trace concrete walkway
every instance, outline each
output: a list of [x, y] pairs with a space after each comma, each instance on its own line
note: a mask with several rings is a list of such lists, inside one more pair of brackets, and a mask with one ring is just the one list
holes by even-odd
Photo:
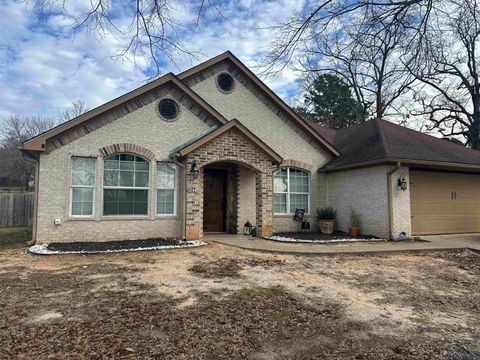
[[444, 235], [426, 236], [422, 237], [425, 241], [373, 242], [338, 244], [299, 244], [285, 243], [239, 235], [217, 234], [209, 234], [205, 235], [203, 240], [206, 242], [215, 242], [245, 249], [270, 252], [286, 253], [330, 255], [339, 254], [361, 254], [384, 253], [411, 252], [441, 251], [455, 249], [460, 249], [469, 248], [480, 251], [480, 233], [474, 234], [466, 234]]

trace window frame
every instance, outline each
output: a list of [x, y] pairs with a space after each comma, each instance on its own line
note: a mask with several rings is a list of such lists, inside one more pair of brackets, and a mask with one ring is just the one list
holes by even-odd
[[[102, 217], [109, 219], [118, 217], [125, 218], [131, 217], [140, 218], [145, 218], [149, 217], [150, 213], [151, 170], [151, 161], [144, 157], [134, 153], [124, 152], [114, 153], [103, 158], [103, 165], [102, 188]], [[105, 185], [105, 161], [109, 159], [110, 157], [124, 155], [122, 154], [130, 155], [141, 158], [148, 164], [148, 183], [146, 187], [124, 186], [119, 185], [117, 186]], [[105, 214], [105, 189], [110, 190], [147, 190], [147, 214]], [[134, 168], [133, 173], [133, 183], [135, 186], [136, 178], [136, 173]], [[120, 168], [117, 170], [120, 171]]]
[[[96, 200], [96, 193], [97, 171], [97, 158], [89, 156], [72, 156], [70, 163], [70, 196], [69, 217], [77, 219], [80, 218], [90, 219], [95, 217]], [[94, 160], [94, 185], [73, 185], [73, 171], [74, 173], [73, 163], [75, 158], [84, 159], [89, 159]], [[89, 188], [93, 189], [92, 198], [92, 213], [89, 215], [80, 214], [82, 215], [73, 214], [73, 192], [74, 188]]]
[[[284, 167], [274, 173], [273, 180], [274, 181], [273, 188], [273, 205], [274, 215], [294, 215], [294, 212], [290, 212], [290, 195], [307, 195], [307, 208], [304, 215], [309, 215], [311, 210], [310, 194], [311, 192], [311, 173], [304, 169], [293, 167]], [[308, 192], [290, 192], [290, 169], [298, 170], [303, 172], [307, 174], [308, 182]], [[280, 171], [285, 170], [287, 171], [287, 192], [275, 192], [275, 177]], [[275, 194], [282, 194], [286, 195], [286, 212], [275, 212]]]
[[[178, 185], [178, 179], [179, 179], [178, 175], [179, 171], [178, 170], [178, 166], [173, 162], [162, 161], [158, 161], [156, 164], [156, 176], [155, 199], [155, 216], [160, 217], [173, 217], [177, 216], [177, 207]], [[173, 213], [159, 213], [158, 206], [158, 196], [159, 190], [173, 190], [169, 188], [160, 188], [158, 179], [160, 174], [159, 169], [159, 165], [163, 165], [161, 164], [173, 165], [175, 170], [174, 186], [173, 191], [174, 189], [173, 208]]]

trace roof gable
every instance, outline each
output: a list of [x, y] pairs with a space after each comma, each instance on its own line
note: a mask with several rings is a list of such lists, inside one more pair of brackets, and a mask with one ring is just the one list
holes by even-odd
[[134, 90], [111, 101], [39, 135], [23, 143], [21, 149], [29, 151], [51, 151], [93, 131], [99, 127], [103, 126], [153, 101], [166, 95], [172, 95], [202, 120], [211, 125], [227, 123], [227, 120], [221, 114], [183, 83], [174, 75], [170, 73], [141, 87]]
[[272, 162], [279, 164], [282, 162], [283, 158], [260, 139], [243, 125], [236, 119], [234, 119], [220, 127], [207, 130], [202, 136], [193, 139], [173, 150], [171, 156], [176, 156], [183, 157], [212, 140], [223, 134], [229, 130], [234, 129], [238, 130], [242, 135], [269, 157], [271, 158]]
[[190, 86], [218, 72], [218, 67], [223, 65], [231, 74], [239, 79], [242, 84], [248, 88], [255, 88], [254, 94], [267, 106], [285, 121], [302, 132], [302, 136], [310, 142], [315, 142], [330, 153], [337, 156], [341, 153], [320, 134], [314, 130], [308, 122], [303, 119], [294, 111], [235, 56], [228, 51], [179, 74], [178, 78], [185, 82], [189, 86]]

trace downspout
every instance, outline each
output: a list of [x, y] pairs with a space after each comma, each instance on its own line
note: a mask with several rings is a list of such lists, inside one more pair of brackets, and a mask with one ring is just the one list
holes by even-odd
[[187, 177], [186, 168], [185, 164], [182, 163], [177, 160], [176, 156], [173, 156], [172, 158], [175, 164], [180, 167], [182, 168], [183, 180], [182, 203], [183, 201], [183, 212], [182, 216], [183, 220], [182, 233], [182, 240], [186, 240], [186, 195]]
[[34, 163], [35, 167], [34, 180], [34, 208], [32, 222], [32, 239], [26, 242], [26, 246], [33, 246], [36, 242], [37, 227], [38, 209], [39, 185], [39, 170], [40, 166], [39, 155], [38, 158], [31, 155], [29, 151], [24, 151], [20, 146], [19, 148], [23, 158]]
[[388, 235], [390, 240], [392, 238], [393, 220], [393, 212], [392, 191], [392, 183], [391, 178], [393, 174], [394, 173], [399, 170], [401, 166], [401, 162], [397, 162], [396, 166], [388, 171], [387, 174], [387, 186], [388, 218]]

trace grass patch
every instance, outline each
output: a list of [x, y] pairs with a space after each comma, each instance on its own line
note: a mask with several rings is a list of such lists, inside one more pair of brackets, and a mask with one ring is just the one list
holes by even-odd
[[430, 323], [430, 320], [425, 315], [417, 314], [416, 315], [410, 316], [407, 318], [411, 321], [417, 324], [422, 325], [426, 325]]
[[24, 243], [31, 240], [32, 235], [32, 231], [31, 227], [11, 227], [7, 228], [0, 228], [0, 246], [5, 245], [17, 243]]

